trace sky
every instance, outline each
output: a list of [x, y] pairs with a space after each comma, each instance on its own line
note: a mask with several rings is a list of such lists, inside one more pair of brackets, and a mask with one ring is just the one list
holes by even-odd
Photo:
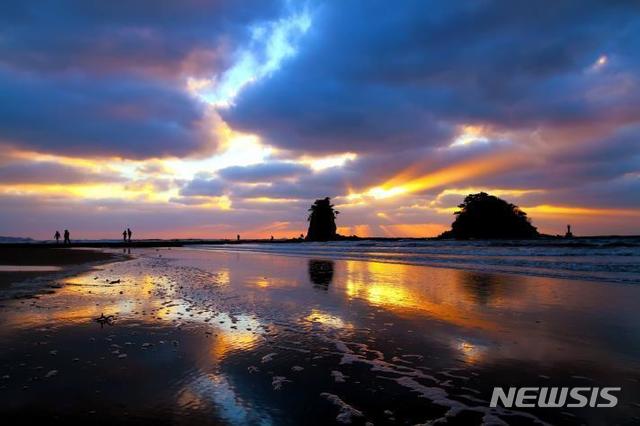
[[456, 207], [467, 194], [486, 191], [522, 207], [542, 233], [563, 234], [570, 223], [576, 235], [640, 234], [640, 4], [635, 1], [556, 1], [545, 3], [526, 1], [438, 1], [134, 0], [113, 3], [100, 0], [54, 0], [43, 2], [5, 0], [0, 3], [0, 235], [48, 239], [57, 230], [70, 229], [73, 238], [118, 238], [126, 226], [139, 238], [232, 238], [293, 237], [306, 232], [307, 207], [317, 198], [331, 197], [338, 211], [339, 232], [348, 236], [433, 237], [450, 227]]

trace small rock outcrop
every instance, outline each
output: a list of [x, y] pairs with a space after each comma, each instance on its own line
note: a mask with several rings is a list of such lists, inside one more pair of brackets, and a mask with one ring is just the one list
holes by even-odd
[[527, 239], [539, 237], [537, 229], [531, 223], [525, 212], [518, 207], [490, 194], [481, 192], [468, 195], [459, 206], [459, 210], [455, 212], [456, 218], [452, 225], [452, 229], [441, 234], [440, 238], [465, 239]]
[[334, 210], [334, 206], [332, 205], [329, 197], [316, 200], [313, 205], [308, 209], [310, 213], [308, 218], [309, 226], [306, 238], [307, 241], [330, 241], [338, 238], [337, 227], [335, 221], [338, 211]]

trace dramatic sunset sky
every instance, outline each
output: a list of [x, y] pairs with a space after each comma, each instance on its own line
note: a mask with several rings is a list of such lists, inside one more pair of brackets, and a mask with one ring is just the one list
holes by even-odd
[[339, 232], [364, 236], [435, 236], [450, 225], [454, 209], [466, 194], [484, 190], [522, 206], [542, 233], [564, 233], [567, 222], [572, 224], [576, 234], [640, 234], [640, 4], [636, 1], [399, 1], [139, 0], [117, 1], [92, 0], [46, 1], [2, 0], [0, 10], [0, 235], [50, 238], [56, 229], [70, 228], [73, 238], [118, 238], [123, 228], [130, 225], [136, 238], [169, 237], [292, 237], [306, 231], [307, 208], [314, 199], [330, 195], [339, 210]]

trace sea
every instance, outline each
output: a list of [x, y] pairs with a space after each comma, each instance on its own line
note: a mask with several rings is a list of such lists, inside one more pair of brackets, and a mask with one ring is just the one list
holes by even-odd
[[462, 241], [428, 240], [370, 240], [315, 243], [246, 244], [212, 245], [197, 246], [197, 249], [240, 252], [246, 251], [326, 259], [345, 259], [421, 265], [500, 273], [510, 273], [558, 278], [587, 280], [635, 284], [640, 284], [640, 237], [595, 237], [570, 239]]

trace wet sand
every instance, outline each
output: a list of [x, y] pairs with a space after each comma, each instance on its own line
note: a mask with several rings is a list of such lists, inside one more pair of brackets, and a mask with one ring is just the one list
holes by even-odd
[[[513, 424], [632, 424], [640, 422], [640, 288], [630, 285], [495, 274], [400, 264], [280, 256], [271, 254], [210, 252], [191, 249], [135, 250], [135, 259], [114, 263], [67, 278], [65, 286], [38, 299], [4, 301], [0, 311], [0, 417], [13, 421], [84, 421], [93, 423], [220, 424], [330, 424], [340, 422], [387, 424], [415, 424], [438, 420], [446, 424], [508, 423]], [[614, 408], [580, 408], [508, 410], [487, 408], [493, 386], [622, 386], [619, 405]]]
[[113, 251], [109, 252], [89, 249], [74, 249], [59, 247], [18, 247], [0, 246], [0, 300], [17, 297], [32, 297], [39, 293], [59, 286], [57, 281], [63, 278], [88, 269], [99, 264], [124, 258], [125, 256]]

